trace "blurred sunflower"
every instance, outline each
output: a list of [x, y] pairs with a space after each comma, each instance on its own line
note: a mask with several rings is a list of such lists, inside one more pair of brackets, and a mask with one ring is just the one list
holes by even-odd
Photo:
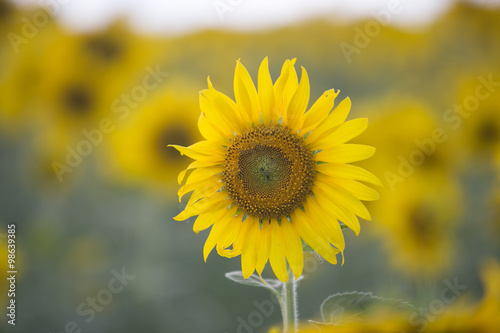
[[7, 52], [6, 51], [10, 52], [11, 51], [7, 46], [11, 46], [11, 35], [8, 34], [11, 32], [19, 32], [14, 30], [18, 27], [18, 24], [22, 22], [21, 17], [27, 13], [24, 11], [11, 1], [7, 0], [0, 0], [0, 32], [5, 38], [0, 39], [0, 45], [5, 46], [0, 49], [0, 56]]
[[[377, 220], [377, 228], [368, 228], [372, 232], [384, 239], [392, 266], [415, 278], [430, 277], [440, 273], [448, 267], [452, 254], [452, 234], [449, 229], [460, 215], [455, 208], [459, 206], [460, 194], [455, 184], [454, 169], [455, 165], [453, 148], [446, 133], [428, 107], [412, 99], [392, 97], [374, 104], [380, 109], [373, 110], [378, 114], [369, 129], [357, 139], [372, 142], [377, 148], [377, 155], [368, 161], [364, 161], [359, 165], [374, 170], [375, 175], [381, 176], [387, 185], [381, 192], [382, 200], [369, 204], [374, 216]], [[362, 110], [370, 106], [361, 106]]]
[[164, 189], [164, 185], [175, 186], [176, 176], [185, 166], [188, 159], [179, 155], [173, 148], [169, 148], [167, 144], [174, 143], [182, 145], [188, 145], [201, 139], [195, 123], [199, 116], [199, 106], [195, 96], [189, 97], [182, 92], [189, 90], [185, 88], [178, 91], [165, 91], [152, 96], [148, 103], [139, 109], [131, 111], [130, 117], [124, 124], [120, 124], [111, 134], [109, 158], [111, 162], [113, 174], [123, 180], [137, 182], [147, 181], [152, 185], [160, 186]]
[[6, 59], [0, 61], [0, 90], [3, 92], [0, 96], [0, 125], [2, 129], [9, 132], [23, 124], [23, 120], [28, 119], [29, 111], [31, 109], [37, 83], [40, 79], [40, 66], [36, 61], [36, 54], [32, 52], [24, 52], [18, 55], [13, 52], [4, 56]]
[[[51, 186], [57, 185], [69, 177], [74, 177], [73, 168], [81, 162], [85, 156], [89, 155], [100, 146], [104, 139], [104, 134], [110, 131], [102, 128], [113, 128], [118, 114], [113, 113], [112, 103], [113, 99], [120, 95], [120, 86], [112, 82], [108, 84], [82, 74], [78, 76], [69, 76], [47, 90], [44, 103], [40, 103], [36, 114], [32, 118], [36, 122], [35, 134], [36, 138], [33, 143], [36, 155], [35, 164], [29, 167], [34, 181]], [[98, 135], [94, 134], [97, 130]]]
[[444, 178], [448, 178], [453, 174], [454, 162], [454, 153], [448, 139], [447, 135], [433, 115], [431, 109], [425, 105], [410, 98], [404, 98], [393, 96], [388, 96], [382, 100], [365, 104], [359, 107], [362, 111], [375, 113], [371, 122], [371, 126], [354, 141], [370, 142], [377, 147], [377, 155], [370, 159], [359, 164], [373, 171], [375, 175], [382, 177], [391, 191], [403, 186], [406, 180], [416, 175], [425, 176], [428, 182], [439, 182]]
[[208, 78], [208, 88], [200, 93], [201, 114], [198, 123], [199, 129], [205, 139], [188, 147], [174, 145], [181, 153], [195, 160], [179, 176], [179, 181], [183, 180], [188, 171], [192, 171], [178, 193], [181, 200], [186, 193], [193, 192], [185, 209], [174, 218], [179, 221], [198, 215], [193, 227], [195, 233], [213, 226], [203, 249], [205, 260], [215, 246], [220, 256], [233, 257], [240, 255], [243, 275], [246, 279], [256, 270], [261, 274], [268, 259], [276, 276], [282, 281], [288, 281], [287, 261], [296, 279], [301, 275], [303, 268], [303, 251], [301, 239], [332, 264], [337, 264], [336, 254], [344, 251], [345, 244], [339, 220], [358, 234], [360, 227], [357, 216], [370, 220], [370, 214], [360, 200], [375, 200], [379, 198], [377, 191], [357, 181], [381, 184], [375, 176], [361, 168], [348, 164], [371, 157], [376, 150], [372, 147], [345, 143], [366, 129], [368, 119], [356, 119], [344, 123], [350, 109], [350, 99], [345, 99], [331, 112], [337, 92], [333, 89], [327, 91], [307, 110], [310, 91], [308, 75], [303, 67], [300, 84], [294, 67], [295, 59], [285, 61], [279, 77], [273, 86], [266, 57], [260, 65], [258, 77], [258, 93], [247, 70], [237, 61], [234, 78], [235, 102], [215, 89]]
[[[101, 80], [115, 80], [122, 82], [125, 77], [133, 78], [144, 71], [146, 66], [151, 64], [151, 60], [155, 60], [157, 54], [155, 50], [156, 40], [134, 34], [123, 19], [119, 19], [104, 29], [88, 33], [73, 34], [67, 32], [55, 37], [51, 50], [51, 57], [47, 58], [48, 68], [54, 75], [71, 73], [73, 69], [81, 69], [82, 72], [94, 74]], [[117, 76], [122, 79], [117, 80]]]
[[[70, 150], [76, 150], [82, 141], [89, 140], [86, 133], [98, 131], [107, 132], [102, 130], [104, 122], [112, 128], [123, 114], [118, 111], [126, 105], [133, 109], [149, 95], [155, 87], [161, 86], [161, 82], [153, 82], [153, 77], [151, 61], [155, 56], [154, 44], [144, 47], [150, 40], [133, 35], [120, 20], [106, 29], [88, 34], [72, 34], [61, 30], [55, 31], [43, 54], [46, 58], [36, 94], [37, 106], [30, 118], [37, 127], [37, 148], [40, 171], [35, 170], [34, 175], [51, 176], [50, 181], [54, 180], [56, 175], [60, 182], [63, 168], [67, 163]], [[92, 140], [91, 147], [86, 147], [89, 155], [103, 140], [102, 133]], [[50, 169], [54, 169], [51, 173], [47, 173], [47, 159], [59, 163], [57, 167], [53, 165]]]
[[460, 205], [460, 198], [458, 189], [450, 182], [430, 182], [423, 176], [413, 176], [394, 192], [386, 188], [381, 193], [382, 200], [372, 207], [373, 214], [377, 219], [377, 228], [371, 228], [376, 233], [382, 237], [390, 259], [389, 263], [395, 268], [414, 278], [431, 278], [441, 273], [450, 267], [453, 257], [453, 228], [460, 213], [457, 209]]
[[54, 35], [51, 43], [47, 48], [47, 57], [44, 68], [43, 81], [38, 92], [40, 104], [38, 117], [54, 126], [79, 133], [86, 127], [96, 127], [101, 119], [111, 115], [114, 102], [122, 97], [148, 73], [146, 69], [154, 55], [153, 47], [145, 47], [147, 40], [134, 36], [120, 20], [106, 29], [95, 33], [74, 35], [63, 32]]
[[494, 258], [490, 258], [482, 262], [480, 273], [484, 291], [483, 296], [480, 302], [473, 303], [468, 300], [454, 303], [453, 305], [446, 309], [444, 313], [435, 320], [431, 322], [425, 332], [489, 332], [493, 333], [497, 332], [500, 325], [500, 289], [500, 265]]
[[[40, 55], [44, 53], [53, 35], [57, 33], [58, 27], [51, 16], [42, 11], [29, 8], [21, 9], [7, 1], [0, 1], [0, 34], [5, 37], [0, 40], [0, 92], [0, 125], [3, 131], [14, 133], [24, 124], [32, 125], [36, 122], [31, 121], [31, 112], [36, 106], [37, 89], [40, 85], [46, 61], [40, 61]], [[31, 18], [40, 13], [37, 17], [47, 19], [43, 29], [37, 29], [36, 33], [28, 29], [32, 35], [28, 35], [25, 31], [27, 23], [22, 19]]]

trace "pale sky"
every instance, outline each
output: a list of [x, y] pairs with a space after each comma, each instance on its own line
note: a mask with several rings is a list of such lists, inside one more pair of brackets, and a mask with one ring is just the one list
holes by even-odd
[[[264, 0], [16, 0], [20, 4], [57, 4], [57, 14], [57, 18], [69, 27], [79, 30], [86, 30], [106, 25], [118, 16], [127, 16], [133, 26], [143, 32], [169, 34], [183, 34], [209, 28], [225, 28], [243, 30], [253, 30], [277, 27], [319, 16], [330, 20], [349, 20], [362, 17], [373, 17], [381, 11], [387, 11], [395, 5], [400, 7], [399, 13], [390, 15], [390, 23], [402, 26], [424, 25], [432, 21], [451, 6], [455, 0]], [[471, 0], [489, 6], [500, 6], [500, 0]]]

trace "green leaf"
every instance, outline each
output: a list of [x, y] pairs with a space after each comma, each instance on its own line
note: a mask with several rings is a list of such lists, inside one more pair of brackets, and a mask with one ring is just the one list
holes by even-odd
[[276, 279], [263, 279], [265, 283], [260, 279], [258, 275], [254, 274], [245, 280], [241, 271], [233, 271], [225, 274], [226, 278], [227, 278], [237, 283], [249, 286], [261, 287], [270, 290], [279, 300], [281, 297], [281, 290], [283, 283]]
[[325, 324], [332, 324], [337, 325], [352, 322], [358, 322], [363, 320], [363, 316], [371, 309], [375, 307], [380, 308], [391, 308], [397, 311], [415, 309], [412, 305], [402, 300], [397, 299], [385, 298], [375, 296], [370, 292], [347, 292], [332, 295], [325, 299], [321, 306], [321, 312], [322, 318]]

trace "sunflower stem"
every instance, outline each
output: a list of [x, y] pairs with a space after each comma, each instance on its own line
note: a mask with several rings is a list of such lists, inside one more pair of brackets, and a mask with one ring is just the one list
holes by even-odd
[[298, 315], [297, 292], [297, 286], [295, 278], [288, 264], [288, 281], [284, 283], [283, 292], [283, 307], [282, 311], [283, 319], [283, 333], [298, 332]]

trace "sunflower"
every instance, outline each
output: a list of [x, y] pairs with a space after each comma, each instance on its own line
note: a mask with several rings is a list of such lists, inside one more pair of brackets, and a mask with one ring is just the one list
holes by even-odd
[[55, 31], [47, 48], [44, 66], [43, 79], [37, 92], [40, 105], [37, 109], [38, 117], [53, 124], [57, 127], [74, 131], [77, 135], [86, 127], [97, 127], [100, 121], [106, 117], [113, 117], [112, 112], [113, 105], [118, 99], [123, 101], [122, 94], [129, 94], [131, 89], [136, 85], [141, 83], [142, 78], [148, 73], [146, 69], [153, 55], [153, 51], [144, 49], [142, 42], [128, 30], [120, 20], [104, 30], [87, 34], [71, 34], [64, 31]]
[[[358, 108], [366, 112], [371, 111], [375, 114], [368, 129], [355, 140], [361, 142], [370, 141], [377, 149], [377, 155], [367, 161], [361, 162], [360, 166], [370, 169], [375, 175], [382, 177], [389, 190], [396, 191], [405, 184], [406, 180], [416, 176], [421, 176], [426, 178], [428, 182], [438, 182], [445, 178], [449, 178], [453, 174], [454, 162], [454, 151], [445, 133], [438, 130], [442, 126], [434, 116], [430, 107], [412, 98], [403, 98], [396, 96], [390, 95], [374, 102], [370, 101]], [[376, 201], [375, 206], [383, 201]], [[439, 132], [443, 135], [435, 135]]]
[[[139, 98], [134, 97], [132, 89], [144, 85], [144, 80], [149, 74], [147, 69], [155, 52], [154, 48], [145, 50], [142, 43], [146, 41], [134, 35], [119, 20], [117, 22], [104, 30], [87, 34], [73, 34], [60, 29], [54, 29], [44, 48], [40, 77], [37, 83], [33, 105], [29, 118], [36, 132], [36, 149], [40, 154], [40, 167], [34, 173], [41, 176], [43, 181], [47, 180], [60, 182], [66, 174], [59, 165], [67, 165], [69, 150], [75, 150], [81, 142], [90, 142], [86, 133], [99, 131], [103, 122], [111, 121], [113, 126], [120, 122], [124, 113], [118, 110], [125, 110], [129, 106], [131, 111], [148, 96], [144, 94]], [[104, 137], [96, 135], [97, 139], [92, 142], [91, 152], [97, 149]], [[47, 159], [58, 163], [48, 175], [46, 172]], [[149, 92], [143, 87], [142, 91]]]
[[[486, 87], [481, 85], [481, 82], [475, 76], [472, 78], [467, 75], [459, 84], [458, 95], [457, 100], [461, 101], [459, 112], [452, 118], [453, 122], [451, 124], [456, 130], [457, 138], [453, 138], [456, 142], [455, 144], [460, 147], [460, 151], [464, 160], [472, 159], [484, 158], [488, 160], [494, 156], [496, 150], [500, 150], [500, 98], [498, 94], [494, 92], [490, 94]], [[484, 96], [475, 95], [477, 91], [481, 92]], [[496, 73], [492, 77], [499, 77]]]
[[129, 119], [123, 123], [119, 123], [115, 131], [110, 134], [108, 158], [111, 162], [104, 164], [112, 167], [103, 171], [110, 172], [118, 181], [135, 182], [160, 186], [176, 186], [176, 176], [185, 166], [188, 159], [178, 154], [175, 149], [166, 146], [170, 143], [188, 145], [202, 139], [197, 129], [196, 124], [199, 114], [196, 96], [191, 97], [181, 92], [190, 90], [188, 88], [165, 91], [152, 96], [145, 105], [131, 113]]
[[438, 182], [429, 181], [425, 175], [415, 174], [404, 183], [398, 190], [393, 192], [386, 188], [380, 193], [383, 199], [371, 207], [374, 216], [377, 220], [377, 228], [370, 228], [375, 233], [382, 238], [389, 257], [389, 263], [392, 267], [413, 278], [421, 278], [425, 279], [435, 277], [450, 267], [453, 257], [453, 233], [457, 225], [456, 221], [461, 212], [456, 208], [460, 206], [460, 196], [456, 186], [450, 180]]
[[359, 217], [370, 221], [370, 214], [360, 200], [375, 200], [379, 198], [378, 192], [358, 181], [381, 185], [375, 176], [361, 168], [348, 164], [371, 157], [376, 149], [372, 147], [345, 143], [366, 129], [368, 119], [357, 119], [345, 122], [351, 106], [350, 98], [345, 98], [331, 113], [338, 91], [328, 90], [307, 110], [310, 91], [308, 75], [303, 67], [300, 84], [294, 67], [295, 59], [285, 61], [278, 79], [273, 86], [266, 57], [259, 67], [257, 91], [247, 69], [237, 60], [234, 78], [235, 101], [215, 89], [208, 77], [208, 89], [200, 92], [201, 115], [197, 124], [205, 140], [186, 147], [174, 145], [179, 152], [195, 160], [177, 177], [181, 183], [188, 171], [192, 171], [178, 193], [180, 198], [192, 191], [190, 199], [183, 211], [173, 219], [180, 221], [198, 215], [193, 227], [195, 233], [213, 226], [203, 249], [205, 260], [215, 246], [220, 256], [233, 257], [240, 255], [243, 275], [246, 279], [256, 270], [260, 276], [268, 260], [276, 276], [283, 282], [288, 281], [287, 262], [296, 279], [301, 275], [303, 268], [303, 241], [333, 265], [337, 263], [336, 254], [344, 252], [345, 244], [339, 221], [358, 234], [360, 230]]
[[495, 258], [491, 257], [483, 259], [480, 268], [480, 276], [484, 290], [482, 298], [477, 302], [472, 302], [464, 297], [451, 305], [435, 320], [430, 322], [427, 331], [432, 332], [497, 332], [500, 325], [500, 316], [497, 315], [500, 313], [500, 265]]
[[45, 53], [45, 49], [58, 27], [52, 17], [48, 19], [43, 29], [39, 29], [35, 38], [28, 39], [25, 34], [26, 24], [24, 20], [31, 18], [37, 13], [34, 8], [19, 8], [10, 1], [0, 1], [0, 34], [5, 37], [0, 40], [0, 89], [2, 93], [0, 97], [0, 126], [2, 131], [11, 134], [20, 133], [19, 129], [24, 125], [34, 125], [29, 112], [37, 106], [36, 101], [37, 91], [45, 64], [45, 58], [40, 56]]

